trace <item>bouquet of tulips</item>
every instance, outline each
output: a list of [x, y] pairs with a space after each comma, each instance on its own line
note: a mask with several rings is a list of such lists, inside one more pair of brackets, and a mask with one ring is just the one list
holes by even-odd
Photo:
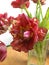
[[[13, 49], [17, 51], [22, 52], [20, 51], [28, 52], [34, 48], [38, 51], [39, 54], [41, 52], [39, 52], [44, 45], [45, 46], [46, 46], [46, 42], [49, 38], [49, 31], [48, 33], [49, 27], [49, 8], [47, 9], [46, 14], [43, 18], [42, 9], [42, 7], [41, 9], [42, 5], [45, 5], [45, 0], [32, 0], [32, 2], [36, 3], [36, 9], [35, 16], [32, 15], [31, 12], [28, 11], [29, 6], [30, 4], [30, 0], [15, 0], [14, 2], [13, 0], [11, 4], [13, 8], [18, 8], [22, 10], [23, 12], [23, 9], [26, 13], [27, 14], [23, 13], [18, 15], [19, 16], [14, 17], [10, 16], [9, 18], [7, 14], [8, 13], [0, 14], [0, 34], [2, 34], [6, 32], [8, 29], [10, 34], [11, 32], [12, 37], [13, 35], [13, 40], [10, 44], [9, 46], [12, 46]], [[6, 46], [1, 40], [0, 42], [0, 61], [3, 61], [5, 58], [7, 54], [7, 49], [8, 45], [6, 48]], [[38, 48], [39, 46], [39, 51], [38, 50], [37, 46]]]

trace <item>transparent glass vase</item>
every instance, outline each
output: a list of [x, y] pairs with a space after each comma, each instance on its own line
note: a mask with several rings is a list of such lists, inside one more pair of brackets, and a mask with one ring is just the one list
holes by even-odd
[[39, 42], [41, 43], [36, 44], [33, 49], [28, 52], [28, 61], [27, 65], [45, 65], [46, 63], [47, 51], [47, 49], [48, 43], [44, 42], [45, 43], [41, 42], [43, 43]]

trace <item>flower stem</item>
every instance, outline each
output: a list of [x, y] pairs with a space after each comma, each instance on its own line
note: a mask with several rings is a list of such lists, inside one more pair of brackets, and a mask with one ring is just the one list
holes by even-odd
[[32, 50], [29, 50], [28, 55], [28, 60], [27, 65], [31, 65], [30, 62], [30, 60], [32, 56]]
[[30, 55], [30, 50], [28, 53], [28, 60], [27, 65], [30, 65], [30, 61], [29, 63], [30, 58], [29, 53]]
[[24, 5], [24, 8], [23, 8], [26, 12], [29, 18], [32, 18], [32, 15]]
[[40, 0], [38, 0], [36, 7], [36, 16], [40, 22], [43, 18], [42, 11]]
[[37, 64], [40, 65], [45, 65], [45, 58], [41, 57], [38, 59], [38, 60]]

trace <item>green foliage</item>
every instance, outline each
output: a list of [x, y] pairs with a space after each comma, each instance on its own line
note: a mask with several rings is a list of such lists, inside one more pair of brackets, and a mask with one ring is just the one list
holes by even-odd
[[45, 39], [45, 41], [49, 39], [49, 31], [46, 35], [44, 41]]
[[45, 16], [39, 26], [42, 27], [44, 27], [48, 29], [49, 31], [49, 8], [48, 8]]

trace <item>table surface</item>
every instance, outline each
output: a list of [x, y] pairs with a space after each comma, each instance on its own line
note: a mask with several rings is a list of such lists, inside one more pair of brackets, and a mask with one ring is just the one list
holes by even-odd
[[[0, 65], [27, 65], [27, 61], [28, 55], [27, 57], [28, 54], [23, 52], [19, 52], [14, 50], [10, 47], [8, 48], [7, 49], [7, 55], [6, 59], [2, 62], [0, 62]], [[49, 65], [49, 56], [46, 61], [46, 65]]]

